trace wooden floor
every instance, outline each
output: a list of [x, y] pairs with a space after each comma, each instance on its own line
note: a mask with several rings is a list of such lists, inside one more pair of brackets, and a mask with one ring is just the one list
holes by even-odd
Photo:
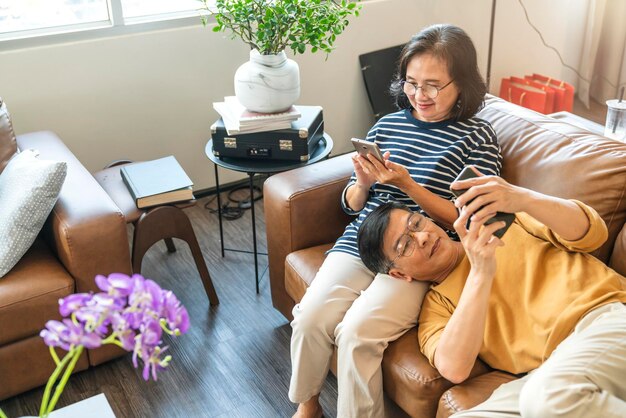
[[[261, 278], [260, 295], [255, 294], [253, 255], [226, 251], [226, 258], [221, 258], [217, 216], [203, 208], [204, 198], [194, 207], [186, 210], [192, 222], [220, 299], [220, 306], [210, 307], [190, 253], [183, 242], [175, 240], [180, 250], [169, 255], [162, 241], [154, 246], [144, 257], [142, 273], [175, 293], [188, 309], [192, 325], [189, 333], [171, 342], [172, 361], [169, 369], [161, 373], [157, 382], [143, 382], [140, 370], [133, 369], [130, 355], [73, 375], [59, 403], [60, 407], [100, 393], [105, 394], [117, 418], [132, 417], [166, 418], [225, 417], [291, 417], [295, 409], [287, 397], [290, 374], [289, 345], [291, 330], [287, 320], [271, 306], [267, 267], [267, 256], [259, 256]], [[241, 219], [224, 222], [226, 246], [232, 248], [252, 249], [250, 209]], [[37, 414], [43, 390], [36, 389], [0, 403], [8, 417]], [[321, 398], [326, 417], [334, 417], [336, 412], [336, 379], [332, 375], [327, 378]], [[257, 233], [260, 251], [267, 253], [262, 200], [256, 203]]]

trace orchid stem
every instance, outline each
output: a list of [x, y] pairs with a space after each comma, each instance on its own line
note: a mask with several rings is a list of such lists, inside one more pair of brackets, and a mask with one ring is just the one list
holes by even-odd
[[60, 374], [65, 366], [72, 358], [75, 349], [72, 348], [63, 358], [57, 365], [47, 382], [43, 397], [42, 402], [39, 413], [39, 417], [45, 416], [48, 405], [49, 400], [51, 391], [54, 384]]
[[49, 350], [52, 358], [57, 366], [60, 364], [60, 360], [54, 348], [54, 346], [49, 346]]
[[58, 400], [61, 395], [66, 384], [69, 379], [74, 368], [84, 349], [84, 346], [80, 345], [73, 351], [73, 357], [71, 361], [67, 367], [60, 381], [55, 390], [55, 392], [46, 411], [46, 415], [51, 413], [54, 409]]

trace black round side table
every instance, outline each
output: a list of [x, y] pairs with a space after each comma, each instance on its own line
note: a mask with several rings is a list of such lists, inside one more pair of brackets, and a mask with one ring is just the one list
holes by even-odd
[[218, 172], [218, 166], [227, 169], [240, 172], [245, 172], [249, 177], [249, 183], [251, 202], [252, 231], [253, 249], [255, 268], [255, 275], [256, 293], [259, 294], [258, 259], [256, 232], [254, 194], [253, 178], [255, 174], [272, 174], [290, 170], [315, 163], [328, 157], [333, 147], [333, 139], [325, 132], [316, 149], [315, 148], [308, 161], [302, 162], [278, 160], [256, 159], [249, 159], [226, 157], [216, 157], [213, 153], [213, 143], [212, 139], [208, 141], [205, 147], [205, 154], [214, 164], [214, 169], [216, 184], [221, 251], [223, 258], [225, 255], [225, 250], [239, 252], [250, 252], [234, 249], [224, 248], [222, 217], [222, 210], [220, 194], [220, 186]]

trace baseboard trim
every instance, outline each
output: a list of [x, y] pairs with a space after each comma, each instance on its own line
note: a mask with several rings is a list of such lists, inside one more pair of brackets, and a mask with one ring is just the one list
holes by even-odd
[[[249, 185], [249, 179], [244, 179], [236, 181], [225, 184], [220, 184], [220, 193], [227, 192], [233, 189]], [[196, 199], [215, 195], [217, 191], [217, 187], [212, 187], [208, 188], [194, 191], [194, 195]], [[256, 185], [262, 188], [263, 183], [268, 176], [264, 174], [259, 174], [254, 177], [255, 186]], [[261, 183], [259, 186], [259, 179], [261, 179]]]

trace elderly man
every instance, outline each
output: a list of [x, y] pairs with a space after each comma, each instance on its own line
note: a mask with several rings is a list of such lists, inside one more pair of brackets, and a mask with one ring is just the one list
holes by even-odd
[[[361, 227], [358, 238], [361, 257], [368, 268], [400, 279], [434, 282], [423, 303], [419, 321], [418, 337], [421, 350], [443, 377], [455, 383], [466, 380], [477, 356], [494, 368], [516, 374], [528, 373], [525, 377], [500, 386], [487, 401], [467, 411], [456, 413], [454, 417], [626, 417], [626, 292], [621, 276], [587, 253], [596, 249], [607, 239], [606, 225], [595, 211], [581, 202], [556, 198], [511, 185], [499, 177], [482, 176], [452, 184], [454, 189], [470, 189], [455, 201], [461, 213], [454, 226], [462, 242], [454, 242], [434, 222], [395, 203], [382, 205], [370, 214]], [[504, 222], [484, 223], [498, 211], [516, 214], [516, 220], [501, 239], [492, 234], [504, 226]]]

